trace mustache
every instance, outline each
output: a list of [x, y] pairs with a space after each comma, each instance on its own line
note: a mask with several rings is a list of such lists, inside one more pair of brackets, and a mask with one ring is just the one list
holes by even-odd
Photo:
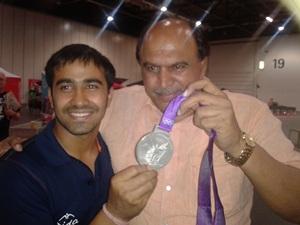
[[158, 88], [154, 90], [154, 93], [158, 95], [166, 95], [179, 94], [183, 93], [183, 90], [176, 88]]

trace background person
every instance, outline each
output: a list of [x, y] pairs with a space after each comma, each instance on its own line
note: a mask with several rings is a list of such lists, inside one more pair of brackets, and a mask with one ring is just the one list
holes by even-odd
[[6, 77], [4, 73], [0, 72], [0, 141], [1, 141], [9, 136], [10, 120], [13, 119], [19, 119], [20, 117], [20, 113], [21, 105], [17, 100], [12, 92], [8, 91], [5, 90], [6, 81]]

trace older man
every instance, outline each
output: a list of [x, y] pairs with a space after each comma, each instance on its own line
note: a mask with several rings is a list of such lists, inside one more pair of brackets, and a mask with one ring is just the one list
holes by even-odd
[[132, 221], [131, 225], [183, 225], [195, 225], [197, 205], [197, 187], [198, 173], [202, 156], [208, 141], [208, 134], [212, 128], [217, 134], [214, 156], [215, 172], [220, 195], [225, 210], [226, 224], [231, 225], [249, 225], [252, 203], [253, 185], [270, 207], [284, 217], [296, 221], [300, 221], [299, 215], [300, 207], [295, 198], [300, 197], [300, 171], [285, 164], [300, 166], [300, 155], [293, 151], [293, 144], [282, 134], [280, 122], [270, 112], [267, 105], [250, 96], [220, 90], [205, 77], [208, 63], [208, 48], [199, 30], [193, 32], [193, 28], [185, 21], [173, 18], [168, 18], [160, 21], [148, 30], [139, 41], [137, 48], [137, 58], [141, 67], [143, 80], [145, 87], [134, 86], [116, 91], [101, 126], [101, 130], [111, 152], [114, 171], [119, 171], [131, 164], [136, 162], [134, 150], [137, 143], [142, 136], [152, 130], [154, 125], [158, 124], [163, 112], [171, 99], [184, 92], [188, 97], [182, 104], [177, 120], [170, 134], [174, 147], [174, 154], [170, 162], [159, 171], [158, 184], [146, 207], [142, 213]]

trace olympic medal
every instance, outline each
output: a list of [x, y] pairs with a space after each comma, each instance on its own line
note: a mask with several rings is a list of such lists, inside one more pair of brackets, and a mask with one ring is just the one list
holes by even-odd
[[165, 166], [169, 162], [172, 157], [173, 153], [173, 145], [171, 140], [167, 132], [161, 131], [157, 129], [155, 129], [155, 131], [149, 133], [142, 137], [139, 141], [136, 146], [136, 158], [139, 164], [144, 165], [148, 165], [157, 170]]

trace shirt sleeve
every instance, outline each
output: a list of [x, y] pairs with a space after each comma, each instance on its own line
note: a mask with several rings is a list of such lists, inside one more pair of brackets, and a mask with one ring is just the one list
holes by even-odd
[[50, 205], [47, 194], [45, 190], [36, 178], [19, 166], [12, 162], [6, 161], [0, 161], [0, 178], [1, 182], [0, 189], [0, 218], [1, 224], [12, 225], [20, 224], [27, 225], [42, 225], [54, 225], [55, 223], [51, 215], [50, 210]]
[[249, 134], [255, 139], [256, 143], [262, 147], [265, 150], [274, 158], [279, 161], [286, 164], [300, 168], [300, 153], [294, 149], [294, 146], [290, 140], [286, 136], [283, 132], [282, 127], [281, 121], [276, 117], [272, 113], [269, 109], [267, 104], [251, 96], [241, 94], [233, 93], [226, 93], [231, 100], [234, 108], [235, 114], [241, 129]]
[[262, 105], [259, 107], [254, 107], [256, 110], [256, 114], [252, 114], [255, 115], [252, 122], [249, 126], [249, 131], [253, 136], [259, 145], [265, 149], [271, 156], [277, 160], [290, 165], [295, 166], [300, 168], [300, 156], [299, 152], [295, 151], [294, 146], [291, 141], [287, 138], [282, 129], [282, 124], [280, 120], [274, 116], [266, 105]]

